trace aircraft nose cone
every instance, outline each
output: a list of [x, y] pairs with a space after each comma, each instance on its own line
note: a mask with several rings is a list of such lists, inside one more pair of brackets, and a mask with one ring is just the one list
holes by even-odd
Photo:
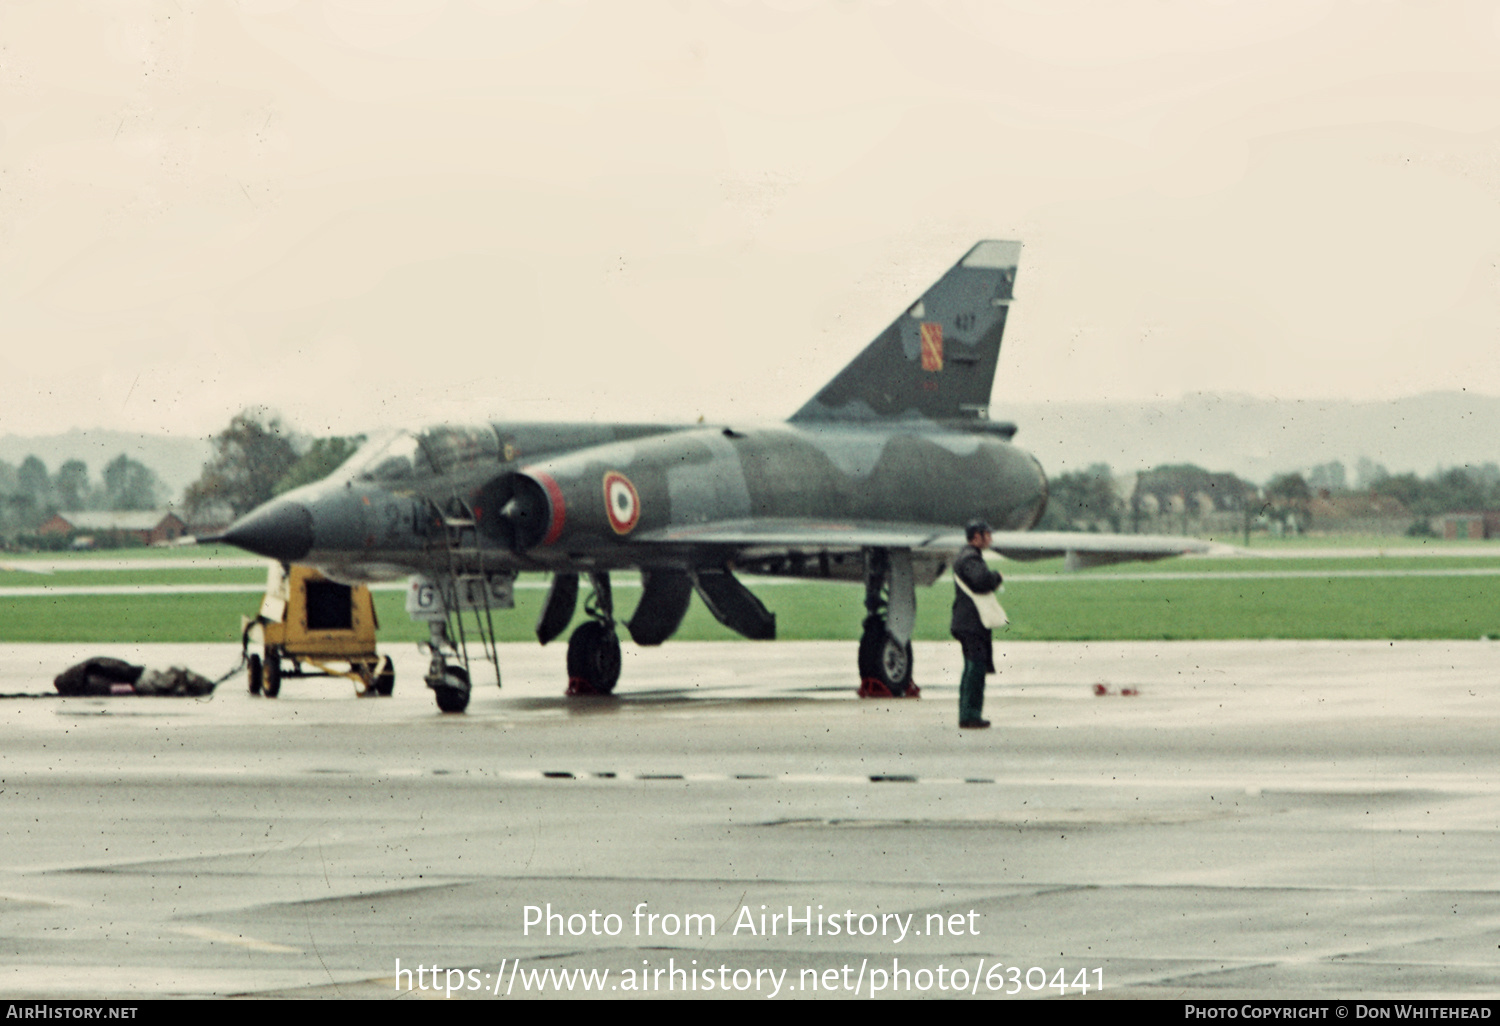
[[218, 539], [256, 554], [276, 559], [284, 563], [292, 563], [306, 556], [313, 544], [313, 518], [309, 509], [300, 503], [289, 501], [280, 501], [261, 506], [238, 520]]

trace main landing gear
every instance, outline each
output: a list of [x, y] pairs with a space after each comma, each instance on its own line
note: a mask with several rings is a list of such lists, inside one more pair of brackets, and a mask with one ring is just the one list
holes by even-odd
[[915, 583], [910, 550], [866, 549], [865, 554], [865, 616], [858, 654], [858, 666], [861, 682], [858, 693], [863, 698], [888, 697], [920, 697], [920, 690], [913, 680], [913, 660], [910, 640], [915, 620]]
[[621, 646], [615, 630], [610, 579], [607, 572], [590, 573], [593, 590], [584, 607], [589, 619], [572, 632], [569, 640], [567, 656], [568, 687], [567, 695], [611, 695], [619, 679], [622, 665]]
[[[607, 571], [590, 572], [592, 592], [585, 605], [588, 620], [573, 631], [569, 639], [567, 655], [568, 686], [566, 694], [570, 696], [610, 695], [621, 675], [621, 646], [616, 633], [610, 577]], [[545, 645], [561, 635], [573, 617], [576, 608], [579, 584], [578, 573], [561, 571], [555, 573], [536, 626], [538, 640]]]
[[[911, 637], [915, 622], [915, 575], [911, 550], [871, 548], [864, 551], [865, 617], [858, 655], [861, 697], [919, 697], [920, 690], [913, 680]], [[775, 616], [725, 568], [693, 571], [669, 570], [646, 571], [642, 600], [627, 627], [638, 645], [656, 645], [667, 639], [680, 623], [694, 589], [717, 619], [748, 638], [775, 638]], [[567, 647], [568, 696], [611, 695], [621, 675], [621, 647], [616, 632], [609, 572], [591, 572], [592, 593], [584, 607], [589, 619], [573, 631]], [[545, 646], [566, 630], [577, 606], [579, 574], [563, 571], [555, 573], [536, 626], [537, 639]]]

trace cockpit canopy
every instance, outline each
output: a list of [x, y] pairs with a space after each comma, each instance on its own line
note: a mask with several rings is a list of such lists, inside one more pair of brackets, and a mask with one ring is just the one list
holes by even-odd
[[337, 476], [343, 479], [381, 484], [395, 484], [449, 472], [461, 466], [479, 463], [496, 463], [500, 461], [501, 445], [495, 430], [489, 426], [444, 426], [427, 429], [419, 433], [404, 431], [378, 436], [359, 449], [340, 469]]

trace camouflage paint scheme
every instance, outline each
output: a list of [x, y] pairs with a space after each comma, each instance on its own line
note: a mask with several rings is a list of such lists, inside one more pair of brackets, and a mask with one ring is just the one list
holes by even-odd
[[[724, 623], [750, 637], [774, 637], [774, 619], [732, 572], [865, 581], [868, 596], [860, 675], [879, 689], [901, 695], [910, 683], [909, 642], [917, 584], [931, 584], [964, 543], [961, 525], [978, 516], [995, 528], [995, 550], [1020, 559], [1067, 553], [1074, 566], [1171, 555], [1202, 546], [1184, 539], [1026, 533], [1044, 513], [1048, 483], [1037, 460], [1011, 444], [1015, 426], [988, 420], [988, 404], [1019, 258], [1019, 243], [990, 241], [976, 246], [786, 423], [773, 425], [493, 424], [401, 433], [374, 440], [330, 478], [279, 497], [236, 522], [222, 539], [284, 562], [309, 563], [346, 582], [419, 574], [440, 582], [449, 596], [456, 577], [551, 570], [555, 581], [537, 632], [546, 644], [572, 620], [579, 573], [593, 575], [591, 618], [570, 641], [570, 677], [585, 690], [610, 691], [619, 672], [608, 571], [643, 570], [646, 591], [628, 627], [637, 643], [659, 644], [677, 628], [694, 590]], [[444, 710], [467, 703], [467, 674], [455, 677], [437, 654], [446, 640], [435, 627], [432, 685]]]

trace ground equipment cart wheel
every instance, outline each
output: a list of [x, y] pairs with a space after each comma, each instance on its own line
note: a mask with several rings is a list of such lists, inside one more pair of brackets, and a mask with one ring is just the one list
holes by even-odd
[[263, 693], [265, 697], [274, 698], [278, 696], [280, 691], [282, 671], [280, 649], [275, 646], [266, 646], [263, 672]]
[[388, 654], [381, 661], [373, 679], [373, 691], [380, 696], [392, 696], [395, 682], [395, 673], [393, 663]]

